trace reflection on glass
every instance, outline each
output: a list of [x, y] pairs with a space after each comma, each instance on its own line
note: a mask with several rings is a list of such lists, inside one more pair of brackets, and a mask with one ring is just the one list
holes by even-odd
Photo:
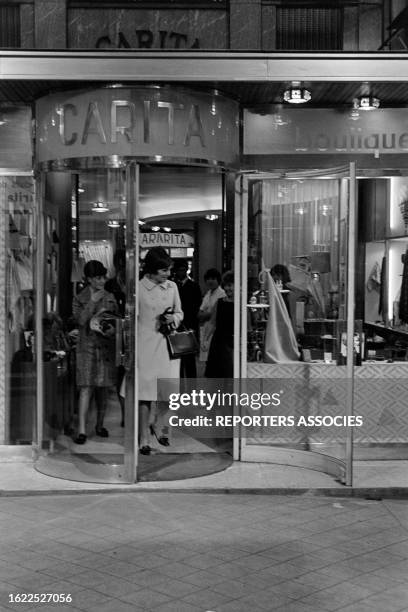
[[340, 228], [345, 225], [346, 207], [346, 191], [339, 180], [305, 180], [265, 180], [254, 183], [249, 201], [248, 288], [248, 360], [272, 363], [285, 363], [299, 361], [321, 361], [333, 363], [341, 360], [340, 347], [341, 333], [345, 326], [344, 286], [345, 274], [345, 243], [340, 244]]
[[78, 175], [49, 172], [46, 176], [44, 211], [45, 227], [43, 333], [44, 409], [43, 447], [53, 457], [75, 462], [79, 470], [83, 469], [77, 461], [94, 465], [123, 465], [124, 422], [123, 398], [119, 393], [124, 375], [122, 360], [122, 322], [125, 312], [125, 273], [126, 259], [125, 226], [127, 209], [125, 173], [121, 168], [84, 172]]
[[5, 265], [0, 267], [0, 300], [1, 344], [4, 348], [3, 357], [0, 364], [0, 406], [5, 408], [0, 411], [0, 444], [31, 444], [33, 437], [33, 419], [36, 389], [34, 357], [34, 288], [33, 279], [35, 222], [34, 205], [34, 183], [32, 177], [22, 176], [0, 176], [0, 200], [1, 204], [0, 237]]

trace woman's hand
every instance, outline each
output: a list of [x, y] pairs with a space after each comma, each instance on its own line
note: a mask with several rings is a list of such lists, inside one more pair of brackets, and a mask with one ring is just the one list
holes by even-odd
[[167, 325], [168, 324], [174, 323], [175, 319], [174, 314], [164, 314], [163, 317]]
[[203, 323], [211, 318], [211, 313], [210, 311], [200, 310], [198, 314], [198, 319], [199, 323]]

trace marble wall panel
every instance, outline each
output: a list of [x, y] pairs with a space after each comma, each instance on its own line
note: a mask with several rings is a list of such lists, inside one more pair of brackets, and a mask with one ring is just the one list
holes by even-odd
[[84, 48], [106, 47], [155, 48], [173, 49], [177, 48], [226, 49], [228, 45], [228, 27], [226, 10], [164, 10], [120, 9], [82, 9], [74, 8], [68, 11], [68, 47], [77, 49]]
[[21, 28], [20, 32], [21, 44], [21, 48], [25, 49], [34, 48], [34, 6], [31, 4], [22, 4], [20, 7], [20, 20]]
[[236, 50], [240, 49], [257, 50], [261, 50], [261, 0], [230, 0], [230, 48]]
[[66, 47], [66, 0], [35, 0], [35, 48], [62, 49]]

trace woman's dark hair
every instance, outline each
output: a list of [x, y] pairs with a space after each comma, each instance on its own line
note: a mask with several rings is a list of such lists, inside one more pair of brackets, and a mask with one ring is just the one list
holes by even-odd
[[223, 287], [228, 284], [234, 284], [234, 274], [232, 271], [228, 271], [224, 273], [222, 277], [222, 283], [221, 283]]
[[93, 278], [99, 276], [106, 276], [107, 270], [101, 262], [97, 260], [90, 260], [84, 265], [83, 273], [86, 278]]
[[277, 264], [271, 268], [271, 275], [274, 276], [274, 275], [279, 276], [283, 284], [285, 284], [291, 282], [291, 278], [287, 267], [281, 264]]
[[216, 269], [214, 268], [210, 268], [212, 269], [207, 270], [204, 275], [204, 281], [206, 281], [210, 279], [216, 279], [220, 285], [221, 281], [221, 276], [220, 272]]
[[157, 274], [158, 270], [162, 269], [166, 269], [172, 265], [172, 260], [163, 247], [152, 247], [147, 253], [144, 260], [143, 273], [146, 274]]

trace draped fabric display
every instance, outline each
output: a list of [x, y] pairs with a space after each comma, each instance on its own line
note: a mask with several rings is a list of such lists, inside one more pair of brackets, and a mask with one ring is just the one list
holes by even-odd
[[318, 258], [312, 256], [316, 253], [330, 253], [330, 256], [318, 256], [325, 261], [325, 269], [338, 270], [338, 234], [339, 186], [338, 180], [326, 180], [306, 179], [304, 180], [265, 180], [262, 184], [263, 193], [262, 228], [262, 255], [268, 267], [279, 263], [285, 265], [296, 264], [296, 257], [306, 256], [313, 260]]
[[265, 271], [262, 274], [266, 275], [269, 300], [269, 305], [268, 318], [265, 335], [264, 354], [264, 361], [267, 363], [287, 363], [299, 360], [300, 355], [295, 334], [293, 328], [284, 300], [269, 272]]
[[[401, 323], [408, 323], [408, 247], [405, 253], [402, 278], [401, 291], [399, 305], [399, 316]], [[383, 258], [382, 273], [385, 268], [385, 258]], [[381, 281], [383, 287], [383, 275], [381, 275]], [[383, 313], [384, 311], [384, 305], [383, 303]]]
[[91, 260], [99, 260], [108, 270], [107, 276], [111, 277], [115, 276], [115, 270], [113, 262], [113, 247], [110, 241], [104, 240], [99, 240], [101, 241], [80, 242], [79, 255], [87, 262]]

